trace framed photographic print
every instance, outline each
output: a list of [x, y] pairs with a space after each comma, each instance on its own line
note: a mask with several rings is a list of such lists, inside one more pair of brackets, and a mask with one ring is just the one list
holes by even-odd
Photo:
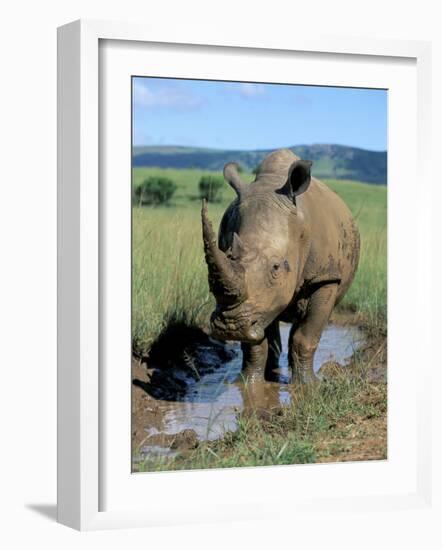
[[[429, 231], [425, 216], [432, 189], [422, 176], [427, 171], [429, 47], [426, 43], [301, 38], [271, 44], [158, 36], [138, 25], [81, 21], [59, 28], [59, 422], [59, 522], [81, 529], [286, 516], [333, 505], [342, 511], [426, 506], [430, 492], [427, 361], [416, 379], [414, 364], [430, 352], [426, 311], [430, 308]], [[408, 302], [405, 317], [402, 301], [412, 287], [418, 298]], [[419, 260], [410, 266], [409, 249], [416, 250]], [[407, 318], [422, 319], [417, 328]]]

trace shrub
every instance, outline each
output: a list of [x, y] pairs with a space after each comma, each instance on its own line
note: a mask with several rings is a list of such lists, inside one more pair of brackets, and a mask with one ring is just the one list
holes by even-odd
[[152, 176], [143, 181], [140, 185], [136, 187], [134, 193], [140, 206], [144, 204], [154, 205], [165, 204], [170, 200], [177, 188], [176, 184], [169, 178], [157, 176]]
[[209, 202], [216, 202], [220, 200], [221, 190], [224, 185], [224, 181], [222, 177], [218, 176], [210, 175], [205, 175], [207, 176], [202, 176], [199, 182], [199, 188], [200, 198], [204, 198]]
[[138, 204], [140, 207], [141, 205], [142, 185], [143, 184], [138, 184], [133, 188], [132, 193], [132, 200], [133, 204]]

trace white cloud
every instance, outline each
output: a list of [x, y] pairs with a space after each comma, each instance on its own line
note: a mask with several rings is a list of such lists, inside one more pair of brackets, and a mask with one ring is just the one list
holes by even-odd
[[254, 98], [261, 97], [266, 95], [266, 86], [262, 84], [252, 83], [230, 82], [224, 83], [224, 89], [237, 94], [245, 98]]
[[265, 95], [265, 89], [264, 85], [260, 84], [248, 83], [241, 83], [238, 88], [241, 95], [245, 97], [250, 98], [257, 97]]
[[202, 98], [185, 90], [175, 85], [169, 85], [155, 88], [136, 80], [133, 85], [133, 100], [135, 105], [146, 108], [167, 107], [182, 110], [190, 110], [198, 108], [203, 104]]

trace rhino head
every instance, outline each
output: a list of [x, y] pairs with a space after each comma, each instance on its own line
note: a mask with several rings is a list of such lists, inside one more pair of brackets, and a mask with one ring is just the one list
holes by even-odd
[[217, 306], [211, 317], [212, 334], [219, 339], [258, 343], [263, 340], [266, 327], [284, 311], [293, 299], [306, 257], [309, 240], [309, 232], [304, 215], [296, 205], [296, 197], [307, 189], [311, 179], [310, 172], [311, 162], [297, 159], [293, 162], [283, 175], [270, 172], [260, 172], [253, 183], [247, 184], [240, 179], [236, 164], [230, 163], [224, 167], [224, 177], [236, 192], [237, 197], [224, 214], [221, 224], [218, 240], [208, 217], [207, 206], [203, 201], [202, 214], [202, 228], [205, 256], [208, 268], [210, 290], [216, 298]]

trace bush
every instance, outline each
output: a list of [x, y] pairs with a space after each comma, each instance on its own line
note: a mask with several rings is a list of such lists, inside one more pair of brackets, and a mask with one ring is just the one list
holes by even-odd
[[177, 188], [176, 184], [170, 178], [153, 176], [143, 181], [140, 185], [135, 188], [134, 194], [140, 206], [144, 204], [154, 205], [165, 204], [170, 200]]
[[200, 198], [205, 199], [209, 202], [216, 202], [220, 200], [221, 190], [224, 185], [224, 180], [221, 176], [208, 175], [201, 178], [199, 182], [199, 188]]
[[132, 200], [133, 204], [137, 204], [137, 205], [141, 206], [141, 196], [142, 186], [141, 184], [137, 184], [132, 190]]

